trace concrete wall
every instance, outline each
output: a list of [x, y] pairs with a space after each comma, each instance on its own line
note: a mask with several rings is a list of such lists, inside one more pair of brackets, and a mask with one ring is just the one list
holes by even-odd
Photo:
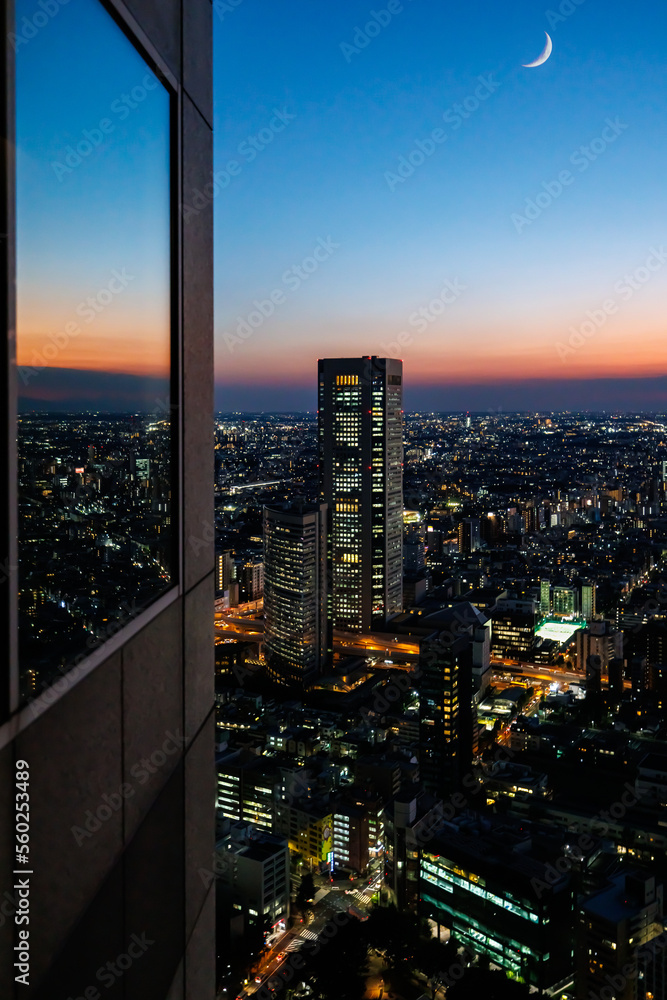
[[[113, 653], [70, 686], [37, 718], [25, 712], [0, 725], [0, 995], [5, 1000], [92, 998], [142, 1000], [214, 1000], [214, 885], [206, 887], [197, 870], [210, 867], [214, 849], [214, 698], [213, 602], [214, 598], [213, 505], [213, 369], [212, 204], [178, 227], [182, 280], [179, 314], [182, 318], [180, 451], [183, 509], [182, 582], [159, 611], [138, 619]], [[212, 168], [212, 3], [202, 0], [109, 0], [107, 5], [170, 72], [180, 94], [178, 166], [183, 203], [210, 181]], [[29, 762], [31, 781], [31, 987], [15, 984], [12, 953], [14, 932], [13, 763], [22, 757]], [[132, 945], [133, 963], [115, 963]], [[121, 975], [104, 968], [110, 962]]]

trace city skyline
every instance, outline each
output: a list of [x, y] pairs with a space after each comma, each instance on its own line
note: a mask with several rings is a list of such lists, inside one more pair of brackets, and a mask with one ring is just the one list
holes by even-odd
[[6, 773], [0, 997], [91, 998], [182, 1000], [667, 1000], [667, 339], [662, 334], [667, 245], [663, 243], [667, 11], [578, 1], [430, 4], [413, 0], [349, 0], [339, 5], [263, 0], [1, 0], [6, 33], [5, 198], [0, 204], [0, 255], [5, 260], [5, 539], [0, 558], [6, 652], [0, 742]]

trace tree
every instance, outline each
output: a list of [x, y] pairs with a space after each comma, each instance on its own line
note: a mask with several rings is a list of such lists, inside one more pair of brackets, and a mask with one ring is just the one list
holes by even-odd
[[400, 967], [407, 961], [413, 964], [423, 940], [428, 940], [430, 933], [426, 922], [412, 913], [398, 910], [395, 905], [387, 907], [373, 907], [365, 926], [368, 941], [371, 946], [385, 953], [390, 964], [395, 968]]
[[300, 951], [306, 963], [300, 978], [311, 987], [316, 995], [325, 1000], [361, 1000], [365, 992], [365, 979], [367, 972], [367, 939], [358, 922], [354, 920], [336, 928], [336, 932], [331, 938], [321, 938], [316, 942], [308, 942]]
[[297, 906], [301, 911], [305, 910], [308, 902], [314, 897], [316, 890], [314, 879], [311, 873], [307, 871], [302, 878], [296, 897], [296, 902]]
[[434, 936], [420, 942], [416, 951], [414, 965], [422, 972], [433, 981], [432, 988], [435, 997], [438, 976], [446, 974], [448, 969], [456, 963], [458, 958], [456, 941], [452, 938], [444, 944]]
[[531, 995], [528, 985], [509, 979], [503, 971], [493, 971], [477, 968], [468, 968], [460, 980], [447, 989], [447, 1000], [523, 1000]]

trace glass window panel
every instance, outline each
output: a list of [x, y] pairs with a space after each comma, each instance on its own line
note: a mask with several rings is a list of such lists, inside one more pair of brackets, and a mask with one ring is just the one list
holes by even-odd
[[174, 582], [174, 516], [172, 486], [170, 156], [170, 94], [98, 0], [77, 0], [47, 15], [30, 0], [16, 0], [17, 150], [17, 346], [19, 521], [19, 663], [22, 701], [34, 696], [130, 622]]

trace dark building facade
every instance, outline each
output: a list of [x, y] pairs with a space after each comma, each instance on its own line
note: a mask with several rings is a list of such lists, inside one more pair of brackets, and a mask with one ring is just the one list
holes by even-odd
[[368, 630], [402, 611], [403, 469], [402, 361], [374, 357], [319, 360], [318, 365], [320, 500], [328, 505], [330, 514], [328, 553], [331, 586], [330, 615], [334, 628], [353, 631]]
[[326, 552], [327, 506], [296, 503], [264, 508], [264, 595], [265, 651], [269, 675], [280, 682], [302, 688], [314, 679], [326, 664], [331, 651], [330, 632], [327, 619], [327, 575]]
[[[2, 106], [4, 191], [0, 221], [6, 349], [1, 354], [3, 462], [0, 612], [7, 645], [0, 674], [0, 881], [4, 900], [0, 925], [0, 995], [4, 1000], [104, 996], [106, 1000], [213, 1000], [215, 993], [215, 885], [205, 885], [199, 874], [213, 858], [215, 783], [214, 752], [212, 421], [213, 391], [212, 196], [203, 196], [212, 175], [212, 3], [208, 0], [87, 0], [85, 4], [24, 5], [2, 0], [3, 54], [6, 88]], [[50, 128], [50, 92], [68, 83], [73, 116], [90, 86], [105, 72], [106, 103], [87, 105], [86, 131], [61, 140], [76, 147], [60, 189], [67, 192], [39, 222], [47, 227], [76, 213], [96, 171], [114, 185], [113, 145], [125, 116], [136, 140], [118, 147], [144, 162], [158, 148], [159, 168], [141, 173], [126, 191], [97, 190], [99, 218], [84, 220], [101, 255], [111, 247], [109, 205], [123, 225], [125, 210], [143, 183], [146, 202], [157, 188], [165, 192], [156, 226], [163, 251], [158, 267], [165, 298], [155, 293], [165, 334], [160, 350], [169, 369], [166, 379], [142, 382], [146, 404], [126, 401], [140, 376], [95, 378], [69, 363], [68, 342], [61, 337], [57, 362], [17, 379], [16, 294], [17, 250], [24, 247], [28, 176], [15, 156], [26, 136], [15, 133], [17, 103], [24, 110], [26, 80], [36, 59], [43, 66], [39, 95], [31, 88], [31, 126]], [[53, 398], [59, 376], [85, 395], [85, 438], [75, 440], [78, 424], [70, 416], [18, 418], [17, 390], [32, 392], [31, 415]], [[15, 822], [18, 781], [29, 805], [29, 863], [18, 877]], [[30, 536], [24, 530], [23, 477], [45, 499]], [[78, 46], [81, 58], [64, 67], [62, 79], [48, 78], [62, 38]], [[65, 241], [54, 266], [67, 266], [74, 286], [88, 250], [66, 259]], [[138, 244], [151, 229], [135, 217], [116, 238]], [[28, 975], [18, 983], [15, 944], [29, 940]], [[116, 419], [91, 417], [93, 390], [108, 394], [99, 409], [124, 411]], [[25, 894], [16, 887], [19, 877], [29, 881], [29, 925], [14, 922]], [[149, 116], [153, 94], [160, 107], [162, 130], [139, 135]], [[122, 270], [95, 297], [101, 306], [122, 289]], [[111, 98], [127, 96], [126, 116], [108, 110]], [[43, 565], [43, 577], [27, 586], [27, 575]], [[111, 616], [104, 602], [112, 592], [117, 603]], [[110, 446], [97, 446], [102, 422]], [[16, 186], [20, 207], [17, 239]], [[56, 458], [42, 461], [55, 446]], [[106, 58], [118, 49], [123, 59]]]
[[467, 754], [465, 734], [470, 734], [470, 747], [472, 747], [472, 700], [473, 690], [471, 640], [468, 635], [460, 635], [452, 640], [435, 635], [422, 643], [419, 662], [420, 724], [420, 773], [425, 789], [433, 794], [444, 795], [458, 789], [464, 770], [471, 765], [472, 750]]
[[[579, 906], [577, 944], [577, 1000], [586, 1000], [591, 996], [600, 995], [605, 991], [617, 1000], [635, 1000], [663, 995], [664, 982], [662, 972], [664, 961], [659, 941], [657, 950], [650, 945], [660, 937], [663, 927], [663, 887], [656, 883], [655, 877], [641, 872], [625, 871], [615, 875], [604, 889], [584, 900]], [[659, 982], [661, 992], [652, 994], [646, 980]]]
[[480, 521], [476, 518], [466, 518], [459, 524], [458, 531], [458, 545], [459, 553], [464, 554], [472, 553], [480, 548]]

